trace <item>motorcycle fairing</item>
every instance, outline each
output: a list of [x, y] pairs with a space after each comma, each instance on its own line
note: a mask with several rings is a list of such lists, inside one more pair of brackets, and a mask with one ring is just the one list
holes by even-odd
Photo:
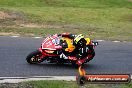
[[49, 50], [55, 50], [63, 48], [59, 45], [59, 41], [60, 41], [58, 37], [58, 36], [55, 35], [51, 37], [48, 37], [43, 41], [41, 46], [43, 50], [44, 49]]

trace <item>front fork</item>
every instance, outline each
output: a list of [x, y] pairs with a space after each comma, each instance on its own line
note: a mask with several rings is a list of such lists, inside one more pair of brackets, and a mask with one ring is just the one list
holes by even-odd
[[76, 63], [77, 64], [80, 66], [81, 65], [84, 63], [85, 63], [86, 60], [91, 58], [92, 56], [93, 55], [88, 55], [88, 56], [82, 59], [77, 60]]
[[[92, 49], [94, 48], [94, 46], [91, 46], [91, 48], [89, 47], [89, 50], [87, 51], [87, 47], [86, 47], [86, 51], [88, 55], [85, 57], [81, 59], [77, 59], [76, 64], [80, 65], [84, 63], [89, 59], [91, 58], [93, 58], [92, 53], [93, 53], [93, 50]], [[92, 49], [91, 49], [92, 48]]]

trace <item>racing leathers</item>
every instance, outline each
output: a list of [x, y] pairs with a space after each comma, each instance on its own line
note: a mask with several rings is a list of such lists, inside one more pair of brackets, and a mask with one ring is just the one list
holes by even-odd
[[[73, 40], [73, 45], [75, 46], [75, 50], [72, 52], [76, 57], [78, 59], [82, 59], [82, 58], [85, 54], [87, 50], [85, 49], [87, 49], [86, 46], [86, 42], [87, 42], [83, 37], [78, 40], [80, 41], [76, 41], [76, 40], [78, 36], [78, 35], [76, 35], [68, 33], [61, 33], [63, 34], [59, 34], [59, 36], [66, 37], [67, 37]], [[65, 51], [63, 50], [61, 55], [60, 53], [60, 58], [68, 59], [69, 58], [65, 55]], [[64, 44], [66, 44], [63, 40], [62, 46], [67, 46]], [[81, 36], [79, 36], [79, 37], [80, 37]]]

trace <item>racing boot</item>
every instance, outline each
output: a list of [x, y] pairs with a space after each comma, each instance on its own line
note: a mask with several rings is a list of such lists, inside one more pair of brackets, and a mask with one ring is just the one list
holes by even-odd
[[61, 55], [60, 53], [60, 58], [67, 59], [69, 58], [63, 53]]

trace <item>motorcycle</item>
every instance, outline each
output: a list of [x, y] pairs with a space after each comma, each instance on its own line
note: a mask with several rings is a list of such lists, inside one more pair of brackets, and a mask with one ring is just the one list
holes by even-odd
[[[94, 50], [95, 46], [99, 45], [98, 44], [98, 42], [94, 42], [89, 38], [85, 38], [86, 42], [87, 40], [86, 47], [86, 52], [83, 57], [84, 58], [78, 59], [76, 58], [75, 53], [76, 53], [75, 48], [76, 48], [73, 44], [73, 40], [67, 37], [61, 37], [56, 34], [55, 35], [51, 35], [44, 39], [42, 43], [41, 42], [41, 47], [35, 51], [31, 52], [26, 58], [26, 61], [31, 64], [36, 64], [40, 63], [44, 61], [46, 61], [50, 63], [56, 63], [60, 64], [67, 63], [72, 63], [74, 65], [79, 66], [90, 61], [91, 60], [92, 60], [95, 55], [95, 51]], [[65, 55], [69, 57], [68, 58], [62, 57], [60, 59], [60, 55], [63, 53], [61, 52], [65, 52]], [[62, 40], [65, 41], [66, 44], [63, 44], [65, 43], [60, 41]]]

